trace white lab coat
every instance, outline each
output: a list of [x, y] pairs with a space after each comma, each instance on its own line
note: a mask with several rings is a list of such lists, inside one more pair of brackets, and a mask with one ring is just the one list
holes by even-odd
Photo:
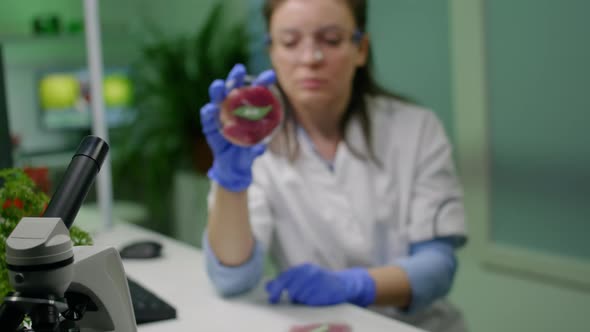
[[[462, 192], [455, 175], [450, 146], [442, 126], [432, 112], [383, 97], [368, 99], [372, 123], [375, 154], [382, 164], [382, 168], [371, 161], [361, 160], [354, 156], [343, 142], [338, 146], [332, 171], [315, 152], [303, 133], [299, 133], [300, 155], [292, 164], [286, 157], [268, 151], [256, 160], [253, 166], [253, 182], [248, 191], [251, 226], [255, 237], [272, 256], [281, 269], [310, 261], [332, 269], [341, 269], [355, 266], [372, 267], [395, 264], [395, 260], [408, 254], [409, 244], [444, 236], [466, 236]], [[412, 317], [402, 317], [392, 308], [383, 308], [375, 310], [429, 329], [434, 325], [440, 327], [451, 323], [448, 318], [460, 324], [460, 314], [442, 299], [428, 310]], [[361, 151], [366, 151], [359, 123], [353, 121], [349, 129], [350, 142]], [[457, 331], [458, 327], [453, 327], [448, 331]], [[442, 331], [436, 328], [431, 331]]]

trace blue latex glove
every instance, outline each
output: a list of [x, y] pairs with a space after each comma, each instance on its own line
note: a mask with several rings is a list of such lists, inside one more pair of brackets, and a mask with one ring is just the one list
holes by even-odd
[[313, 306], [321, 306], [338, 304], [348, 302], [360, 306], [365, 307], [371, 304], [375, 301], [376, 293], [376, 287], [375, 282], [366, 269], [362, 268], [354, 268], [338, 271], [330, 271], [313, 264], [305, 264], [293, 267], [282, 273], [275, 279], [266, 284], [266, 290], [269, 295], [269, 301], [275, 304], [279, 302], [283, 291], [287, 291], [292, 302]]
[[[212, 168], [208, 171], [208, 177], [226, 189], [232, 191], [237, 192], [246, 190], [252, 181], [252, 173], [251, 169], [254, 159], [265, 152], [266, 146], [261, 144], [251, 147], [243, 147], [235, 145], [225, 139], [220, 133], [218, 123], [219, 106], [233, 88], [238, 88], [242, 86], [244, 82], [246, 74], [246, 68], [241, 64], [237, 64], [230, 72], [226, 81], [220, 79], [216, 80], [210, 85], [209, 92], [211, 101], [200, 109], [202, 127], [208, 143], [212, 151], [214, 159]], [[273, 84], [276, 79], [275, 73], [271, 70], [266, 70], [253, 80], [252, 85], [262, 85], [267, 86]]]

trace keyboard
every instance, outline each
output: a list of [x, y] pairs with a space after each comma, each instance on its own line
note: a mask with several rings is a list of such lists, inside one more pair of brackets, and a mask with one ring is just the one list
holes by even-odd
[[175, 308], [144, 287], [128, 277], [127, 277], [130, 292], [132, 304], [134, 311], [137, 325], [146, 323], [172, 319], [176, 319], [176, 312]]

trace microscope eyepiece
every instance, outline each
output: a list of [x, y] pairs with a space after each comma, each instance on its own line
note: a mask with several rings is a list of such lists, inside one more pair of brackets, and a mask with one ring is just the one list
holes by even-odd
[[44, 214], [44, 217], [56, 217], [61, 218], [67, 228], [70, 228], [96, 176], [108, 154], [109, 148], [108, 144], [103, 140], [96, 136], [86, 136], [80, 144], [69, 165], [58, 188], [55, 192], [50, 201]]

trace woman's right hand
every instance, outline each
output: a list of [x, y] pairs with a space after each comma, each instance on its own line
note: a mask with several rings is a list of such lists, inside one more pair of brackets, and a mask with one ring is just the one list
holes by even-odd
[[[220, 105], [232, 89], [242, 87], [247, 74], [245, 66], [241, 64], [236, 64], [229, 73], [226, 81], [219, 79], [210, 84], [209, 93], [211, 101], [201, 108], [200, 115], [203, 132], [212, 151], [214, 159], [212, 168], [208, 171], [208, 177], [229, 191], [238, 192], [246, 190], [252, 181], [252, 165], [255, 159], [265, 151], [267, 145], [261, 144], [250, 147], [243, 147], [232, 144], [221, 135], [219, 124]], [[276, 78], [274, 70], [268, 70], [263, 72], [255, 78], [252, 84], [268, 86], [275, 82]]]

